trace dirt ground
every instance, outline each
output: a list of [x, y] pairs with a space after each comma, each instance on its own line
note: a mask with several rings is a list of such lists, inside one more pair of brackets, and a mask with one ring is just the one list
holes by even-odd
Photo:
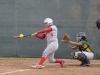
[[45, 61], [43, 65], [44, 66], [46, 66], [42, 69], [34, 69], [30, 67], [36, 65], [39, 61], [41, 59], [37, 58], [0, 58], [0, 75], [100, 75], [100, 60], [91, 60], [91, 65], [89, 66], [79, 66], [80, 62], [81, 61], [70, 59], [65, 59], [65, 64], [63, 68], [60, 67], [60, 64], [50, 63], [49, 64], [48, 60]]

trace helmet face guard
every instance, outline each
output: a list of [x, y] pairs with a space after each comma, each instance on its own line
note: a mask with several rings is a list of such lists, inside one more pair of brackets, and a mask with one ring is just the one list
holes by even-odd
[[100, 29], [100, 24], [95, 25], [97, 26], [98, 30]]
[[80, 42], [82, 37], [78, 38], [80, 37], [76, 37], [77, 42]]
[[100, 20], [99, 18], [96, 22], [96, 26], [98, 29], [99, 31], [100, 27]]

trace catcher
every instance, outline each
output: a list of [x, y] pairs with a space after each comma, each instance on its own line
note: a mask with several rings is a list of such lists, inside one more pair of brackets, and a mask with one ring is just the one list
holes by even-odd
[[98, 29], [99, 31], [100, 27], [100, 20], [99, 18], [96, 22], [96, 26]]
[[[72, 57], [82, 62], [80, 65], [83, 66], [89, 66], [90, 65], [90, 61], [88, 60], [93, 59], [94, 55], [94, 53], [88, 43], [86, 39], [86, 34], [84, 32], [79, 32], [76, 36], [77, 38], [77, 42], [70, 41], [70, 39], [68, 35], [66, 33], [62, 39], [62, 42], [67, 43], [67, 42], [75, 46], [69, 46], [71, 45], [68, 46], [69, 48], [74, 50], [79, 49], [79, 51], [75, 52], [73, 52], [71, 53]], [[66, 39], [65, 40], [65, 38], [66, 38]]]

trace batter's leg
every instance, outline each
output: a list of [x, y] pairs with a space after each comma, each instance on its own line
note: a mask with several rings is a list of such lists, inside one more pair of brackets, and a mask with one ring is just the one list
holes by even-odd
[[58, 59], [54, 58], [54, 56], [55, 52], [54, 52], [50, 54], [49, 54], [47, 58], [48, 58], [49, 62], [54, 63], [60, 63], [61, 67], [65, 66], [64, 65], [64, 63], [65, 61], [61, 59]]
[[40, 60], [39, 65], [43, 65], [43, 63], [46, 59], [47, 56], [46, 55], [42, 55], [42, 56]]
[[[48, 55], [51, 56], [51, 59], [54, 58], [54, 53], [52, 52], [55, 52], [58, 48], [58, 43], [57, 42], [53, 42], [53, 43], [48, 44], [42, 55], [41, 60], [40, 59], [39, 65], [42, 65], [43, 63], [46, 59], [47, 56], [48, 58]], [[50, 54], [51, 54], [52, 55], [50, 55]]]
[[39, 67], [41, 65], [43, 65], [44, 61], [45, 61], [47, 56], [52, 53], [56, 51], [58, 48], [58, 43], [57, 42], [53, 42], [49, 44], [48, 44], [46, 48], [43, 53], [39, 63]]

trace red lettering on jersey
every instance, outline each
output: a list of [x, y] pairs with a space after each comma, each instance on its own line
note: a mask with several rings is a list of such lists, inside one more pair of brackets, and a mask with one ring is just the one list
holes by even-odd
[[51, 36], [53, 36], [53, 33], [50, 33]]

